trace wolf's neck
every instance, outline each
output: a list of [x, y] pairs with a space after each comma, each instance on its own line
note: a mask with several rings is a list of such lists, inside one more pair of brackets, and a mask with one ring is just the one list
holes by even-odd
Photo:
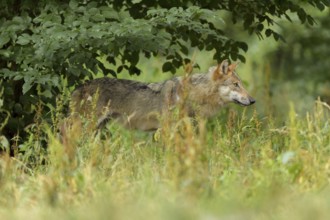
[[187, 97], [193, 101], [197, 103], [208, 103], [206, 102], [211, 101], [213, 100], [208, 100], [213, 97], [216, 92], [213, 83], [210, 78], [207, 74], [194, 74], [196, 75], [192, 75], [190, 80], [189, 80], [187, 84], [187, 88], [189, 96]]
[[192, 115], [199, 114], [204, 117], [210, 117], [214, 116], [225, 103], [221, 99], [218, 92], [210, 78], [207, 74], [195, 74], [186, 79], [182, 77], [179, 79], [182, 86], [181, 97], [182, 99], [186, 99], [189, 111]]

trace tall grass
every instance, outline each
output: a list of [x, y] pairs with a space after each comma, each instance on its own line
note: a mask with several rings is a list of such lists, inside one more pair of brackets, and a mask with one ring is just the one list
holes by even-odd
[[[277, 126], [271, 117], [260, 117], [255, 109], [240, 111], [232, 109], [227, 113], [227, 118], [208, 122], [198, 119], [196, 124], [179, 110], [175, 111], [157, 134], [157, 141], [153, 141], [152, 135], [134, 131], [128, 131], [114, 123], [108, 125], [111, 135], [104, 130], [103, 139], [100, 134], [91, 134], [88, 125], [74, 124], [66, 129], [61, 142], [56, 132], [41, 120], [32, 131], [44, 131], [48, 138], [41, 140], [40, 134], [31, 132], [31, 138], [25, 145], [26, 151], [12, 159], [5, 154], [0, 157], [0, 219], [92, 219], [255, 219], [329, 219], [330, 197], [329, 185], [330, 177], [330, 106], [317, 99], [313, 112], [298, 116], [292, 103], [288, 118], [283, 126]], [[47, 150], [42, 148], [42, 141], [47, 141]]]
[[[38, 113], [34, 124], [26, 129], [31, 137], [17, 149], [16, 155], [13, 159], [6, 154], [0, 156], [0, 219], [168, 219], [306, 219], [329, 219], [330, 201], [330, 106], [316, 99], [313, 110], [301, 115], [296, 103], [291, 103], [285, 118], [278, 119], [273, 97], [269, 95], [271, 72], [266, 67], [262, 87], [254, 86], [254, 90], [260, 89], [255, 107], [242, 109], [231, 106], [223, 110], [219, 117], [207, 121], [197, 118], [193, 120], [187, 116], [182, 106], [170, 113], [162, 122], [162, 129], [153, 134], [127, 130], [115, 123], [110, 123], [100, 134], [90, 130], [90, 120], [74, 121], [66, 124], [62, 122], [65, 116], [62, 112], [63, 107], [69, 96], [66, 90], [58, 99], [58, 106], [51, 111], [52, 127]], [[1, 144], [5, 143], [5, 138], [0, 137]]]

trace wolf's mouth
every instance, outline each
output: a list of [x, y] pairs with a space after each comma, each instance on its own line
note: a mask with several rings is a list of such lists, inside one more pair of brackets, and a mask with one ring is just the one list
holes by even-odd
[[243, 103], [239, 101], [236, 99], [232, 100], [234, 101], [234, 103], [244, 106], [249, 106], [250, 104], [251, 103], [247, 104]]

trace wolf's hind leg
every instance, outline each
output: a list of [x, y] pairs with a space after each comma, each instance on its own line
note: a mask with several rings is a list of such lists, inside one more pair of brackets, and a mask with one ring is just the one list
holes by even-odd
[[104, 139], [106, 138], [106, 134], [110, 134], [108, 135], [112, 136], [112, 134], [111, 132], [107, 130], [105, 135], [102, 131], [106, 125], [107, 124], [111, 121], [115, 119], [120, 117], [122, 115], [118, 113], [109, 113], [109, 114], [101, 116], [98, 120], [97, 126], [96, 126], [98, 134], [100, 131], [101, 133], [101, 138]]
[[99, 119], [98, 120], [96, 128], [98, 130], [102, 130], [105, 126], [111, 119], [110, 117], [102, 117]]
[[108, 130], [104, 131], [105, 130], [104, 128], [106, 125], [111, 119], [110, 117], [106, 118], [101, 119], [103, 120], [98, 120], [97, 128], [96, 133], [96, 135], [100, 137], [101, 140], [106, 140], [107, 138], [112, 136], [112, 133], [109, 131]]

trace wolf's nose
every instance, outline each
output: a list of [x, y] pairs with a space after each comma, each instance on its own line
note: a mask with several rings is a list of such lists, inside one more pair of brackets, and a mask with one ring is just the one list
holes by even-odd
[[255, 103], [257, 101], [255, 99], [251, 98], [249, 100], [251, 105]]

